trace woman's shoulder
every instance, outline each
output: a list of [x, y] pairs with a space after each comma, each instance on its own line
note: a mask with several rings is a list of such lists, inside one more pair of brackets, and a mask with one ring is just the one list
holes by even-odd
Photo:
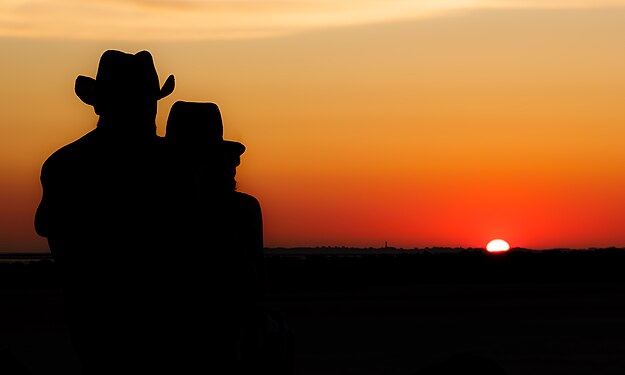
[[239, 192], [234, 192], [233, 199], [240, 208], [250, 210], [256, 210], [260, 211], [260, 203], [257, 198], [251, 195], [245, 193]]
[[235, 199], [240, 202], [244, 204], [247, 204], [260, 206], [258, 199], [251, 195], [246, 193], [238, 192], [234, 192], [233, 199]]

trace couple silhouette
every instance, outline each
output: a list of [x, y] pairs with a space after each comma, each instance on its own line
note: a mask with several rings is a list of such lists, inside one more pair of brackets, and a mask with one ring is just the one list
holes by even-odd
[[279, 316], [263, 309], [260, 302], [264, 288], [262, 215], [259, 201], [252, 196], [236, 191], [236, 168], [246, 147], [240, 143], [224, 140], [222, 120], [218, 106], [213, 103], [177, 102], [170, 109], [165, 138], [156, 134], [157, 101], [173, 92], [176, 83], [171, 75], [161, 87], [150, 52], [131, 54], [109, 49], [101, 57], [95, 78], [77, 76], [74, 93], [85, 103], [92, 106], [99, 118], [95, 129], [52, 154], [43, 165], [41, 173], [43, 196], [35, 216], [35, 227], [38, 234], [46, 238], [58, 269], [64, 291], [66, 316], [71, 338], [85, 374], [183, 373], [214, 372], [234, 374], [267, 371], [278, 374], [291, 372], [287, 344], [288, 338], [287, 329], [267, 330], [268, 326], [285, 327]]

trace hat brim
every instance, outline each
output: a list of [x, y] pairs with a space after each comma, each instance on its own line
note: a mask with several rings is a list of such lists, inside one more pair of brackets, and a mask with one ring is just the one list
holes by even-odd
[[158, 95], [157, 96], [157, 100], [159, 100], [171, 94], [175, 88], [175, 80], [174, 75], [169, 75], [168, 77], [161, 88]]
[[81, 75], [76, 78], [75, 85], [74, 89], [77, 96], [87, 105], [94, 106], [95, 104], [97, 94], [96, 86], [96, 82], [94, 78], [83, 76]]
[[[80, 75], [76, 78], [75, 85], [75, 94], [86, 104], [92, 106], [96, 105], [97, 91], [97, 87], [96, 80], [93, 78]], [[173, 74], [168, 77], [156, 96], [156, 100], [159, 100], [171, 94], [175, 88], [175, 79]]]
[[246, 148], [244, 145], [238, 142], [232, 141], [228, 141], [224, 140], [221, 144], [221, 151], [226, 154], [239, 156], [243, 154], [245, 152]]

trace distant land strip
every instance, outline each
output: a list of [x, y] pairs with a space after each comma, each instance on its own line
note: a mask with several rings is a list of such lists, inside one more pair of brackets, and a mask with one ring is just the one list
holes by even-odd
[[[424, 254], [426, 253], [433, 254], [473, 252], [485, 252], [485, 248], [442, 247], [406, 248], [384, 247], [380, 248], [370, 247], [366, 248], [337, 246], [322, 246], [318, 247], [272, 247], [264, 249], [266, 256], [292, 256], [315, 255], [357, 256], [362, 255], [395, 255]], [[625, 248], [610, 247], [604, 248], [567, 248], [533, 249], [515, 247], [510, 249], [507, 253], [530, 252], [534, 253], [557, 252], [578, 252], [582, 251], [603, 252], [618, 252], [625, 251]], [[22, 261], [45, 260], [53, 260], [52, 255], [48, 252], [4, 252], [0, 251], [0, 261]], [[171, 255], [175, 255], [174, 251]]]

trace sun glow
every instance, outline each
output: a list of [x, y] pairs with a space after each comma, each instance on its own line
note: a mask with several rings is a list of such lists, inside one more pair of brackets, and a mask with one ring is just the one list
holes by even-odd
[[508, 251], [510, 249], [510, 245], [505, 241], [500, 239], [494, 239], [487, 244], [486, 249], [487, 251], [491, 253], [504, 252]]

